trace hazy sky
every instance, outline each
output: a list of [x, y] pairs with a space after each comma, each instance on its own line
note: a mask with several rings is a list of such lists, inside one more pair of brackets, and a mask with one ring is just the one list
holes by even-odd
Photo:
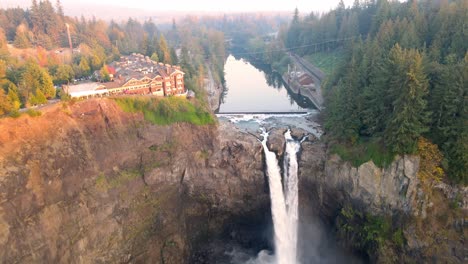
[[[230, 0], [226, 1], [220, 0], [147, 0], [61, 0], [66, 10], [72, 7], [83, 5], [95, 5], [97, 4], [106, 6], [110, 5], [114, 6], [127, 7], [142, 9], [149, 11], [164, 11], [168, 10], [173, 11], [220, 11], [224, 12], [231, 11], [282, 11], [291, 11], [297, 6], [301, 12], [320, 11], [327, 11], [336, 6], [340, 0]], [[0, 7], [25, 6], [30, 6], [31, 0], [1, 0]], [[344, 0], [346, 5], [351, 5], [354, 0]], [[54, 3], [56, 0], [48, 0]]]
[[[327, 10], [338, 5], [339, 0], [258, 0], [230, 0], [226, 1], [220, 0], [177, 0], [173, 1], [147, 0], [136, 0], [132, 1], [126, 0], [100, 0], [95, 2], [124, 6], [128, 6], [140, 8], [165, 9], [167, 10], [188, 11], [192, 10], [201, 11], [244, 11], [285, 10], [293, 10], [296, 6], [301, 10], [305, 11], [318, 10]], [[346, 1], [347, 2], [354, 2], [351, 0]]]

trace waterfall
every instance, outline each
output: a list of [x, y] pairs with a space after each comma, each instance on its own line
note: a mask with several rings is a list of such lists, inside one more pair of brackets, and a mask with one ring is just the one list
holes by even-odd
[[263, 131], [263, 138], [262, 143], [265, 155], [270, 192], [271, 206], [274, 229], [275, 254], [276, 264], [292, 264], [297, 263], [297, 240], [298, 218], [298, 169], [297, 154], [300, 149], [300, 142], [296, 141], [292, 138], [290, 130], [285, 133], [286, 144], [285, 155], [283, 166], [284, 175], [284, 181], [282, 185], [281, 172], [275, 153], [269, 150], [267, 146], [268, 133]]

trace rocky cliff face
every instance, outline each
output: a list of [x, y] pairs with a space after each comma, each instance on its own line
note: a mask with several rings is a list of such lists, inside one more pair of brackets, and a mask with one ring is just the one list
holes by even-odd
[[[155, 126], [144, 121], [141, 115], [124, 113], [110, 99], [84, 101], [70, 106], [55, 106], [38, 118], [22, 117], [16, 120], [8, 119], [0, 120], [0, 263], [95, 263], [140, 262], [163, 263], [194, 263], [206, 261], [199, 242], [205, 237], [221, 236], [236, 226], [235, 217], [246, 216], [263, 222], [263, 208], [268, 208], [269, 201], [264, 182], [261, 147], [254, 137], [243, 137], [230, 128], [224, 131], [231, 137], [220, 137], [216, 126], [194, 126], [186, 124], [176, 124], [169, 126]], [[247, 243], [251, 237], [238, 238]]]
[[[430, 261], [454, 263], [466, 261], [466, 251], [464, 247], [464, 236], [463, 231], [466, 226], [464, 216], [468, 210], [467, 204], [468, 192], [467, 188], [459, 188], [442, 183], [430, 186], [426, 183], [421, 182], [418, 176], [419, 160], [418, 156], [411, 156], [397, 157], [389, 167], [383, 169], [379, 168], [371, 161], [363, 164], [357, 168], [351, 166], [349, 162], [342, 161], [338, 156], [327, 153], [327, 148], [322, 142], [304, 142], [300, 162], [301, 188], [304, 197], [302, 203], [304, 212], [313, 209], [320, 216], [331, 225], [335, 224], [341, 209], [349, 205], [362, 214], [376, 215], [391, 219], [401, 227], [404, 236], [402, 247], [396, 250], [388, 248], [387, 252], [375, 252], [371, 257], [374, 261], [391, 263], [396, 262]], [[457, 195], [458, 200], [454, 199]]]

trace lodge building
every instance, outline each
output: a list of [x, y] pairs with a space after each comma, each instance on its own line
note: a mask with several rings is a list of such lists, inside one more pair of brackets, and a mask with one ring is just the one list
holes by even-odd
[[[179, 66], [172, 66], [168, 64], [159, 63], [152, 60], [148, 57], [140, 54], [131, 54], [133, 55], [121, 57], [120, 61], [111, 63], [108, 67], [110, 74], [111, 82], [101, 82], [72, 85], [66, 87], [66, 91], [73, 97], [85, 97], [132, 94], [163, 96], [185, 96], [187, 93], [184, 82], [184, 75]], [[98, 78], [98, 73], [94, 75]]]

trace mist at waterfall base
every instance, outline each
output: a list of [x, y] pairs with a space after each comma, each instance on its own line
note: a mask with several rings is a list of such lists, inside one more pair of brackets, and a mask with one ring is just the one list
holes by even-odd
[[272, 250], [265, 249], [255, 254], [250, 249], [234, 248], [225, 253], [230, 256], [230, 263], [235, 264], [296, 264], [319, 263], [363, 263], [358, 258], [346, 253], [337, 246], [329, 230], [318, 218], [316, 214], [309, 214], [305, 215], [299, 213], [298, 181], [298, 158], [302, 141], [292, 138], [290, 129], [284, 134], [286, 142], [282, 170], [275, 153], [269, 150], [267, 145], [268, 133], [263, 131], [263, 137], [262, 144], [264, 152], [271, 202], [271, 214], [273, 219]]

